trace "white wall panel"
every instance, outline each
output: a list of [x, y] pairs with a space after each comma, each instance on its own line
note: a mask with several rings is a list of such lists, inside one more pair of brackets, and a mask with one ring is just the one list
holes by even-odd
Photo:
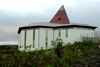
[[[30, 29], [26, 31], [26, 46], [29, 46], [31, 43], [32, 47], [31, 49], [33, 50], [36, 49], [36, 48], [40, 50], [42, 46], [44, 50], [45, 48], [46, 50], [46, 30], [48, 30], [48, 40], [47, 41], [48, 43], [47, 44], [49, 49], [51, 46], [51, 41], [53, 41], [53, 39], [54, 38], [55, 41], [57, 37], [58, 39], [59, 37], [59, 29], [55, 29], [54, 32], [53, 31], [53, 29], [47, 28], [41, 28], [39, 29], [35, 29], [35, 48], [33, 48], [33, 29]], [[76, 41], [81, 41], [81, 38], [84, 37], [94, 37], [95, 33], [96, 32], [92, 29], [82, 28], [73, 27], [75, 28], [63, 28], [61, 29], [60, 27], [61, 31], [61, 37], [59, 38], [64, 39], [63, 40], [65, 44], [70, 43], [74, 43]], [[24, 44], [25, 40], [25, 30], [22, 30], [19, 35], [19, 45], [17, 46], [23, 46], [20, 50], [23, 50], [24, 49], [24, 45], [25, 43]], [[68, 29], [68, 37], [66, 37], [66, 29]], [[55, 37], [53, 37], [53, 32], [54, 33], [54, 36]]]
[[40, 28], [40, 33], [39, 40], [40, 38], [39, 43], [39, 48], [40, 50], [42, 46], [44, 50], [45, 48], [46, 41], [46, 37], [45, 33], [46, 35], [46, 30], [44, 28]]
[[61, 29], [61, 38], [65, 44], [66, 43], [67, 43], [66, 31], [66, 29]]
[[68, 33], [67, 42], [65, 43], [73, 43], [75, 39], [75, 32], [73, 28], [69, 28], [71, 29], [68, 29]]
[[22, 30], [20, 36], [21, 34], [21, 45], [20, 43], [21, 47], [22, 45], [21, 50], [24, 50], [24, 44], [25, 40], [24, 42], [25, 38], [25, 30]]
[[59, 31], [60, 30], [56, 29], [54, 31], [54, 39], [55, 41], [58, 37], [59, 39]]
[[[79, 28], [80, 29], [74, 28], [68, 28], [68, 37], [66, 37], [66, 27], [65, 29], [61, 29], [61, 40], [62, 38], [65, 44], [70, 43], [74, 43], [76, 41], [81, 41], [82, 39], [82, 37], [94, 37], [94, 32], [95, 34], [94, 30], [90, 29], [86, 29], [82, 28], [83, 29]], [[56, 31], [55, 36], [57, 33]], [[57, 37], [56, 35], [55, 37]], [[58, 33], [59, 35], [59, 32]]]
[[35, 48], [39, 49], [38, 48], [39, 42], [38, 44], [39, 40], [38, 37], [39, 39], [39, 29], [35, 29]]
[[31, 47], [32, 49], [33, 44], [33, 30], [27, 30], [26, 33], [26, 46], [28, 46], [32, 45]]
[[20, 44], [21, 40], [21, 37], [20, 36], [22, 35], [18, 34], [18, 47], [19, 51], [21, 49], [19, 47], [21, 46], [21, 42]]
[[61, 39], [63, 39], [64, 45], [68, 43], [73, 41], [74, 39], [73, 40], [74, 36], [74, 30], [72, 29], [67, 29], [68, 33], [67, 32], [68, 36], [66, 38], [66, 28], [63, 29], [61, 29]]
[[94, 32], [95, 34], [94, 30], [90, 29], [84, 29], [86, 28], [80, 29], [76, 29], [78, 28], [74, 29], [75, 31], [75, 38], [79, 40], [76, 41], [81, 41], [82, 37], [94, 37]]
[[61, 29], [61, 37], [63, 40], [66, 36], [66, 30], [65, 29]]
[[52, 40], [53, 42], [53, 29], [48, 29], [48, 48], [51, 48], [52, 47], [51, 42]]

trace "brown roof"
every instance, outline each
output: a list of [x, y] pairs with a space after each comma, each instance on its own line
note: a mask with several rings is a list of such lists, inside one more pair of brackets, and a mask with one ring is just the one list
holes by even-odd
[[79, 27], [92, 28], [94, 29], [98, 27], [88, 25], [86, 24], [78, 24], [74, 23], [70, 24], [58, 24], [45, 22], [39, 22], [41, 23], [38, 22], [36, 23], [32, 23], [26, 26], [20, 27], [18, 31], [19, 34], [22, 29], [33, 28], [39, 27], [48, 28], [57, 28], [70, 27]]
[[70, 24], [70, 22], [67, 15], [63, 5], [62, 5], [58, 12], [56, 14], [51, 20], [49, 23], [53, 23], [62, 24]]

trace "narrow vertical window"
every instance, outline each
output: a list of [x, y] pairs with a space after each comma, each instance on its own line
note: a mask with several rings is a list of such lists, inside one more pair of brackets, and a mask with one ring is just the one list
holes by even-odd
[[66, 29], [66, 37], [68, 37], [68, 29]]
[[35, 28], [33, 31], [33, 48], [35, 48]]
[[20, 36], [20, 47], [21, 45], [21, 36], [22, 36], [20, 32], [19, 36], [20, 34], [19, 38]]
[[61, 29], [59, 29], [59, 39], [61, 36]]
[[40, 28], [38, 28], [38, 48], [39, 50], [39, 45], [40, 33]]
[[26, 48], [26, 29], [25, 31], [25, 38], [24, 42], [25, 40], [24, 44], [24, 48]]
[[53, 42], [54, 40], [54, 28], [53, 30]]
[[48, 46], [47, 42], [48, 44], [48, 30], [46, 30], [46, 50]]
[[91, 37], [93, 37], [93, 33], [91, 33]]

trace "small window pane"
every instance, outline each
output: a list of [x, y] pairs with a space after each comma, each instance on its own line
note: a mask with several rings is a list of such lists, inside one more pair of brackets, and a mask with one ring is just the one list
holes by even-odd
[[35, 28], [33, 31], [33, 48], [35, 48]]
[[26, 29], [25, 32], [25, 37], [24, 48], [26, 48]]
[[46, 30], [46, 46], [45, 44], [47, 50], [48, 46], [48, 30]]
[[61, 29], [59, 29], [59, 39], [61, 36]]
[[66, 37], [68, 37], [68, 29], [66, 29]]

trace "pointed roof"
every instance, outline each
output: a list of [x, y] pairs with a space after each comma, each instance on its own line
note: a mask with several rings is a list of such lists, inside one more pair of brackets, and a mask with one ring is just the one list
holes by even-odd
[[70, 24], [70, 22], [67, 15], [63, 5], [61, 7], [56, 14], [51, 20], [49, 23], [53, 23], [62, 24]]
[[62, 5], [59, 10], [65, 10], [63, 5]]

